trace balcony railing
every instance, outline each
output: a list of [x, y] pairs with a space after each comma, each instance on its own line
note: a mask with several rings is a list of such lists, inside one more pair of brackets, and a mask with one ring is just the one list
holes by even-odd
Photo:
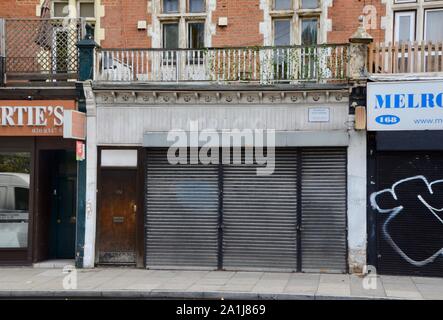
[[77, 79], [78, 69], [78, 54], [77, 43], [82, 37], [84, 28], [84, 24], [81, 19], [0, 19], [0, 56], [3, 57], [5, 77], [6, 81], [19, 80], [35, 80], [39, 81], [54, 80], [62, 80]]
[[403, 42], [401, 43], [387, 43], [372, 44], [369, 50], [368, 69], [370, 73], [385, 73], [389, 74], [404, 73], [443, 72], [443, 42], [434, 43], [430, 42]]
[[299, 46], [281, 47], [212, 48], [196, 50], [188, 49], [167, 50], [163, 49], [101, 49], [97, 50], [94, 79], [98, 81], [127, 82], [160, 82], [164, 83], [179, 82], [214, 82], [218, 83], [241, 82], [253, 82], [262, 84], [283, 83], [340, 81], [348, 79], [349, 44], [339, 44], [337, 45], [323, 45], [308, 47]]

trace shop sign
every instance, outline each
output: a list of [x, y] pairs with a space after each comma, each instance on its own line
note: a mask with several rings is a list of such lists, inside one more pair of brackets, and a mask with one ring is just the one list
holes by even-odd
[[388, 131], [411, 130], [443, 130], [443, 81], [409, 81], [387, 82], [380, 82], [368, 83], [367, 94], [367, 118], [369, 131]]
[[72, 100], [36, 100], [32, 101], [4, 100], [0, 102], [0, 136], [63, 136], [64, 118], [64, 114], [65, 110], [76, 110], [76, 102]]

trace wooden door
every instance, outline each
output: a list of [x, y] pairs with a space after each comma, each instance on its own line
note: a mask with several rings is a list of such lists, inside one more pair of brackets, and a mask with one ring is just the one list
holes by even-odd
[[134, 264], [136, 261], [136, 214], [137, 209], [136, 204], [137, 194], [136, 192], [137, 170], [120, 170], [106, 169], [101, 171], [99, 211], [98, 254], [98, 261], [102, 264]]

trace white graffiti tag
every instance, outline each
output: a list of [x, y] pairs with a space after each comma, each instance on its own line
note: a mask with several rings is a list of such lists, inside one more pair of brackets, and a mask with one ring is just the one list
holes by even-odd
[[[372, 208], [382, 214], [390, 214], [383, 225], [383, 234], [387, 241], [396, 252], [409, 263], [417, 267], [421, 267], [433, 262], [443, 253], [442, 235], [443, 231], [443, 180], [439, 180], [430, 182], [423, 176], [415, 176], [395, 182], [392, 187], [372, 194], [370, 200]], [[420, 250], [410, 249], [422, 245], [427, 250]], [[395, 204], [395, 207], [390, 206], [387, 203]], [[421, 226], [424, 230], [418, 230]], [[429, 230], [433, 230], [431, 235]]]

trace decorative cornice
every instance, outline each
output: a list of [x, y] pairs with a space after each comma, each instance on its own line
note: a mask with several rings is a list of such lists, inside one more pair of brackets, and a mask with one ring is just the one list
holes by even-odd
[[349, 101], [349, 90], [340, 89], [338, 90], [293, 91], [193, 91], [130, 91], [120, 90], [116, 91], [110, 90], [99, 90], [94, 92], [96, 103], [105, 105], [116, 104], [145, 105], [213, 105], [217, 104], [226, 105], [268, 105], [291, 104], [306, 104], [345, 103]]

